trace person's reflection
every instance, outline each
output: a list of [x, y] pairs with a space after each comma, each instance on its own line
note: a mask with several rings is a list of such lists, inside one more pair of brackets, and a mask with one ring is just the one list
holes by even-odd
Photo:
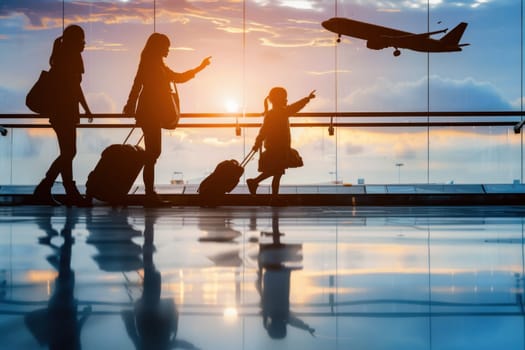
[[278, 209], [274, 209], [272, 219], [272, 233], [261, 232], [262, 236], [268, 235], [272, 237], [272, 243], [259, 243], [258, 266], [259, 270], [258, 273], [257, 288], [261, 297], [262, 316], [263, 326], [271, 338], [280, 339], [286, 337], [288, 325], [307, 331], [312, 335], [314, 335], [315, 330], [306, 323], [297, 317], [290, 309], [290, 286], [291, 272], [296, 269], [300, 269], [300, 266], [290, 266], [302, 262], [302, 244], [287, 244], [281, 243], [281, 236], [284, 234], [279, 231], [279, 213]]
[[175, 304], [172, 298], [161, 298], [161, 273], [156, 267], [153, 261], [154, 245], [154, 231], [155, 217], [146, 212], [145, 223], [143, 253], [143, 290], [141, 298], [135, 303], [133, 310], [126, 310], [122, 312], [122, 317], [128, 334], [134, 344], [136, 349], [145, 350], [192, 349], [197, 349], [194, 345], [186, 341], [176, 338], [178, 327], [178, 312]]
[[[45, 231], [46, 236], [39, 238], [39, 242], [52, 248], [55, 254], [46, 259], [58, 270], [58, 275], [55, 280], [55, 288], [46, 309], [36, 310], [26, 315], [25, 320], [26, 324], [41, 346], [48, 344], [49, 349], [70, 349], [75, 350], [81, 348], [80, 337], [81, 329], [91, 312], [91, 306], [85, 306], [79, 317], [77, 309], [78, 304], [74, 296], [75, 274], [71, 267], [71, 258], [73, 241], [72, 232], [77, 221], [77, 217], [73, 209], [68, 208], [64, 226], [60, 234], [51, 226], [51, 216], [39, 218], [38, 226]], [[52, 238], [58, 235], [63, 238], [63, 243], [60, 247], [52, 243]]]

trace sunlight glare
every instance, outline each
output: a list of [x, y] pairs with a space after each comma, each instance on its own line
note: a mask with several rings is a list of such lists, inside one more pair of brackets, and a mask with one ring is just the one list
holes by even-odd
[[231, 99], [227, 99], [225, 102], [225, 107], [227, 111], [227, 112], [232, 113], [238, 112], [239, 108], [239, 105], [235, 100]]
[[236, 308], [234, 307], [228, 307], [224, 309], [223, 314], [224, 319], [228, 321], [234, 321], [236, 320], [238, 316], [238, 312]]

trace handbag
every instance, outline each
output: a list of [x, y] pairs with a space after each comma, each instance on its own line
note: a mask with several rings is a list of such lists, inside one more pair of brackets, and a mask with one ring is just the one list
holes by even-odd
[[174, 130], [177, 126], [179, 122], [180, 118], [180, 107], [179, 109], [180, 102], [178, 92], [175, 84], [171, 83], [172, 88], [169, 94], [169, 98], [164, 101], [164, 106], [162, 106], [160, 116], [160, 124], [162, 128], [170, 130]]
[[304, 164], [302, 158], [297, 150], [293, 148], [290, 148], [290, 150], [288, 162], [288, 167], [291, 168], [295, 168], [302, 167]]
[[[264, 172], [275, 168], [275, 162], [269, 156], [267, 151], [262, 151], [259, 148], [259, 153], [258, 172]], [[304, 164], [302, 158], [297, 150], [291, 147], [289, 153], [285, 168], [295, 168], [302, 167]], [[278, 167], [282, 167], [282, 165], [278, 163]]]
[[32, 111], [41, 114], [48, 114], [53, 112], [55, 104], [55, 97], [54, 93], [55, 91], [53, 79], [51, 72], [42, 70], [39, 77], [26, 96], [26, 106]]

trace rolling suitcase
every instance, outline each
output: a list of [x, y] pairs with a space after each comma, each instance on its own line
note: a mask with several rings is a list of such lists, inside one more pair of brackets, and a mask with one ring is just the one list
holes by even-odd
[[145, 159], [145, 152], [143, 148], [138, 145], [142, 139], [142, 136], [136, 145], [126, 144], [134, 129], [132, 129], [126, 138], [123, 144], [114, 144], [109, 146], [102, 152], [101, 157], [95, 168], [88, 176], [86, 187], [86, 197], [108, 202], [113, 205], [126, 204], [127, 195], [144, 165]]
[[213, 172], [201, 182], [198, 189], [201, 205], [210, 205], [212, 206], [216, 204], [218, 197], [233, 190], [237, 185], [244, 172], [244, 168], [251, 159], [255, 155], [256, 151], [252, 150], [243, 160], [241, 163], [234, 159], [222, 161], [218, 164]]

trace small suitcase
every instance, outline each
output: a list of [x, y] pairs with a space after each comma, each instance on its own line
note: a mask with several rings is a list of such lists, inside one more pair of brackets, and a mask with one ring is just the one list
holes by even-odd
[[254, 155], [257, 152], [252, 150], [244, 159], [241, 163], [234, 159], [222, 161], [218, 164], [213, 172], [201, 182], [198, 189], [200, 199], [202, 205], [215, 205], [218, 196], [220, 196], [233, 190], [237, 185], [244, 172], [244, 168]]
[[86, 197], [108, 202], [113, 205], [126, 204], [127, 195], [144, 165], [145, 157], [145, 152], [143, 148], [137, 144], [142, 140], [142, 136], [136, 145], [131, 145], [126, 143], [134, 129], [132, 129], [123, 144], [114, 144], [107, 147], [101, 154], [101, 158], [94, 169], [88, 176], [86, 187]]

